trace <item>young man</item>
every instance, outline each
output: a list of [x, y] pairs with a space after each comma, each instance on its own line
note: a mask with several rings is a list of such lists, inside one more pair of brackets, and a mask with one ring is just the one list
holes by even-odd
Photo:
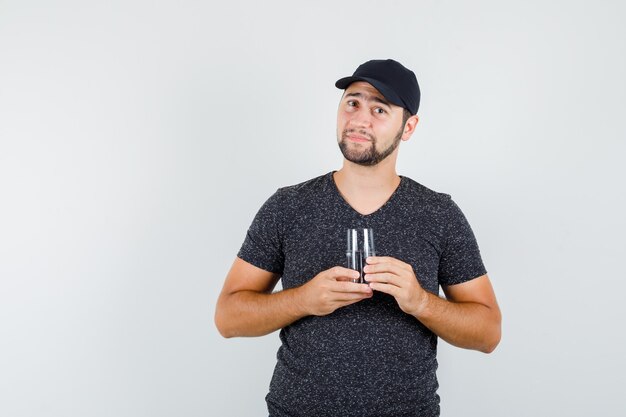
[[[500, 312], [473, 233], [463, 214], [448, 195], [437, 193], [395, 172], [399, 142], [409, 140], [417, 125], [420, 91], [414, 73], [394, 60], [371, 60], [359, 66], [352, 76], [340, 79], [335, 85], [344, 91], [337, 114], [337, 137], [344, 159], [342, 168], [304, 183], [279, 189], [258, 211], [225, 282], [217, 304], [215, 322], [222, 336], [260, 336], [281, 329], [277, 364], [266, 399], [271, 417], [320, 416], [439, 416], [436, 350], [438, 336], [456, 346], [490, 353], [500, 341]], [[363, 271], [366, 284], [353, 282], [360, 272], [345, 267], [346, 229], [367, 227], [375, 231], [377, 255], [367, 258]], [[283, 291], [271, 293], [278, 280], [282, 279]], [[447, 299], [437, 296], [441, 285]]]

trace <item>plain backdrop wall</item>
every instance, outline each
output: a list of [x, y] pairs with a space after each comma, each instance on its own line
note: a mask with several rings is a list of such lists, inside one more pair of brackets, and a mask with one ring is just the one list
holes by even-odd
[[411, 141], [401, 144], [398, 172], [453, 196], [472, 224], [504, 314], [502, 345], [490, 356], [440, 344], [440, 389], [443, 416], [624, 416], [622, 395], [625, 384], [624, 286], [626, 87], [626, 8], [621, 1], [405, 1], [231, 2], [126, 0], [105, 2], [65, 1], [0, 1], [0, 416], [264, 416], [266, 394], [279, 342], [277, 334], [251, 339], [221, 339], [213, 324], [214, 305], [223, 281], [257, 209], [274, 190], [338, 168], [341, 162], [335, 135], [335, 113], [340, 94], [333, 83], [371, 58], [395, 58], [414, 70], [422, 88], [421, 121]]

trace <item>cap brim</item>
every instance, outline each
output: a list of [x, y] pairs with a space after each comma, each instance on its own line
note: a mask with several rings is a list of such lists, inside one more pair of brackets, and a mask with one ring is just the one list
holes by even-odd
[[345, 89], [351, 84], [358, 81], [362, 81], [366, 82], [370, 84], [375, 88], [390, 102], [403, 108], [407, 108], [406, 104], [404, 104], [400, 97], [389, 87], [385, 84], [371, 78], [365, 77], [353, 76], [340, 78], [335, 84], [336, 87], [340, 89]]

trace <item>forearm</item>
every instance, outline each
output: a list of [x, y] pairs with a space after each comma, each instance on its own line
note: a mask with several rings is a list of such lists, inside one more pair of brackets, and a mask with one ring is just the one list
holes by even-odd
[[306, 311], [298, 299], [298, 287], [273, 293], [267, 293], [245, 290], [239, 291], [220, 297], [216, 309], [215, 322], [222, 337], [261, 336], [271, 333], [286, 326], [307, 315]]
[[[306, 316], [323, 316], [331, 313], [340, 308], [372, 296], [372, 291], [368, 286], [351, 282], [359, 276], [360, 272], [337, 266], [321, 272], [301, 286], [270, 294], [277, 277], [237, 259], [218, 300], [215, 317], [215, 322], [220, 332], [224, 337], [246, 336], [262, 336], [284, 327]], [[250, 279], [249, 270], [258, 274], [266, 275], [264, 279]]]
[[477, 350], [487, 353], [492, 352], [499, 342], [501, 331], [501, 319], [499, 310], [480, 303], [470, 302], [453, 302], [439, 297], [431, 293], [425, 292], [425, 298], [418, 312], [413, 315], [438, 336], [452, 345], [463, 348]]

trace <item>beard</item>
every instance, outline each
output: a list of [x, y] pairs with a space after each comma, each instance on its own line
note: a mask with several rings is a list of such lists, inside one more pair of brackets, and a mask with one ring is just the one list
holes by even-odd
[[[375, 166], [389, 156], [398, 147], [403, 133], [404, 127], [402, 127], [396, 135], [390, 145], [385, 149], [381, 151], [377, 150], [376, 146], [377, 140], [375, 136], [363, 131], [358, 131], [355, 129], [346, 129], [341, 133], [341, 137], [339, 141], [339, 147], [345, 159], [356, 164], [364, 166]], [[364, 149], [356, 148], [351, 146], [347, 139], [348, 134], [354, 132], [367, 137], [371, 141], [368, 143], [364, 143]]]

